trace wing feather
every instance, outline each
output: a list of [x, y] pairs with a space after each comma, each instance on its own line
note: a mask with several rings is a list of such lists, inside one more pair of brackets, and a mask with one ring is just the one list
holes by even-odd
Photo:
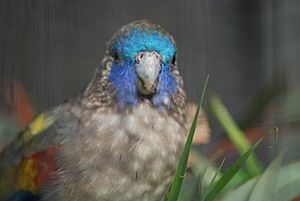
[[[34, 192], [38, 189], [41, 178], [45, 176], [47, 170], [43, 170], [43, 166], [53, 171], [54, 167], [53, 166], [53, 150], [57, 150], [58, 146], [62, 145], [65, 135], [74, 135], [78, 125], [78, 110], [79, 106], [70, 101], [53, 108], [36, 116], [24, 131], [20, 132], [19, 134], [11, 144], [4, 148], [0, 156], [0, 200], [6, 199], [8, 198], [18, 191], [30, 191]], [[73, 110], [77, 110], [77, 115], [73, 111]]]

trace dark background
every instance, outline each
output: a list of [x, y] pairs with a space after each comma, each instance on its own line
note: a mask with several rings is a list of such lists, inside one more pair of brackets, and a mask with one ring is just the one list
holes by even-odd
[[[190, 100], [196, 100], [201, 92], [205, 77], [210, 73], [209, 92], [218, 94], [222, 99], [236, 120], [243, 119], [247, 114], [247, 109], [252, 99], [260, 88], [265, 84], [270, 82], [277, 73], [286, 75], [288, 93], [299, 90], [300, 62], [300, 0], [194, 0], [153, 0], [149, 1], [141, 0], [88, 0], [0, 0], [0, 80], [17, 79], [22, 83], [38, 111], [43, 110], [66, 99], [82, 89], [90, 80], [96, 67], [100, 64], [106, 48], [106, 42], [119, 27], [137, 19], [148, 19], [161, 25], [175, 37], [178, 46], [179, 60], [179, 66], [185, 82], [185, 87]], [[271, 112], [267, 114], [277, 120], [271, 123], [270, 127], [283, 120], [277, 112]], [[262, 121], [262, 125], [268, 124]], [[285, 99], [280, 100], [284, 103]]]

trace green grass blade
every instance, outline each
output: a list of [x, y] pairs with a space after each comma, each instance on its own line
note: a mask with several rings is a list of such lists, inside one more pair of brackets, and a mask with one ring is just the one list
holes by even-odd
[[[192, 148], [189, 153], [193, 155], [193, 162], [191, 168], [193, 175], [195, 175], [195, 177], [199, 179], [197, 189], [199, 189], [197, 195], [201, 197], [203, 197], [204, 188], [209, 185], [211, 181], [218, 171], [218, 168], [214, 166], [208, 158]], [[216, 179], [218, 179], [222, 176], [219, 173]]]
[[217, 177], [221, 175], [221, 170], [225, 161], [225, 160], [224, 158], [220, 165], [217, 171], [213, 177], [207, 188], [207, 191], [203, 192], [203, 197], [206, 197], [207, 193], [211, 191], [214, 186], [216, 182], [215, 182], [217, 178]]
[[208, 193], [204, 200], [205, 201], [213, 201], [225, 187], [229, 182], [236, 174], [241, 168], [243, 165], [253, 152], [257, 146], [261, 141], [260, 139], [255, 145], [254, 145], [239, 158], [224, 174], [220, 179], [215, 185], [213, 189]]
[[169, 193], [166, 199], [164, 200], [171, 201], [177, 201], [180, 191], [183, 181], [186, 169], [189, 154], [192, 143], [192, 141], [194, 134], [198, 117], [199, 113], [200, 113], [202, 104], [204, 99], [205, 93], [207, 87], [209, 76], [210, 75], [208, 75], [205, 82], [203, 91], [197, 108], [196, 113], [194, 118], [184, 147], [179, 163], [177, 167], [176, 174]]
[[237, 188], [233, 190], [226, 192], [226, 194], [222, 197], [222, 201], [247, 201], [251, 193], [251, 192], [255, 185], [259, 177], [255, 177], [249, 180], [248, 181]]
[[272, 201], [273, 199], [273, 194], [276, 188], [277, 179], [280, 172], [280, 168], [285, 151], [284, 151], [270, 164], [263, 174], [258, 180], [252, 192], [248, 201]]
[[180, 195], [179, 193], [178, 201], [193, 201], [195, 196], [197, 195], [197, 188], [199, 179], [193, 175], [191, 174], [190, 174], [186, 176], [183, 182], [183, 184], [181, 188]]
[[[199, 181], [199, 185], [198, 187], [199, 191], [198, 195], [202, 198], [204, 198], [204, 192], [209, 192], [206, 190], [208, 185], [209, 186], [215, 175], [218, 177], [214, 180], [216, 181], [220, 179], [223, 174], [224, 173], [218, 173], [217, 175], [218, 170], [218, 168], [212, 164], [210, 159], [207, 158], [197, 151], [192, 149], [190, 151], [194, 157], [193, 158], [192, 171], [195, 176], [201, 178], [201, 181]], [[243, 169], [240, 169], [237, 173], [227, 185], [223, 191], [227, 191], [233, 188], [234, 188], [248, 180], [250, 177], [249, 173], [244, 171]]]
[[[277, 183], [274, 196], [273, 199], [275, 201], [288, 201], [293, 199], [295, 195], [300, 195], [300, 170], [299, 172], [300, 166], [300, 161], [296, 162], [288, 165], [282, 166], [278, 175]], [[225, 194], [222, 198], [223, 201], [247, 201], [253, 189], [256, 185], [257, 182], [260, 177], [255, 177], [246, 182], [237, 188], [230, 191]]]
[[209, 176], [202, 178], [202, 179], [205, 185], [209, 185], [210, 182], [218, 170], [218, 168], [211, 163], [211, 160], [210, 160], [205, 156], [200, 153], [199, 152], [199, 151], [191, 149], [191, 151], [190, 151], [193, 156], [192, 170], [193, 174], [197, 177], [203, 177], [204, 174], [206, 174]]
[[[219, 98], [215, 95], [211, 97], [211, 107], [214, 114], [217, 118], [226, 132], [229, 138], [240, 153], [241, 154], [247, 151], [251, 146], [250, 142], [249, 141], [245, 135], [242, 130], [241, 131]], [[249, 173], [253, 176], [260, 174], [262, 171], [262, 169], [257, 160], [254, 154], [255, 153], [252, 153], [246, 163]]]
[[289, 183], [285, 186], [274, 193], [273, 201], [289, 201], [294, 199], [298, 196], [300, 195], [300, 187], [299, 189], [300, 183], [300, 179], [294, 181], [290, 183]]

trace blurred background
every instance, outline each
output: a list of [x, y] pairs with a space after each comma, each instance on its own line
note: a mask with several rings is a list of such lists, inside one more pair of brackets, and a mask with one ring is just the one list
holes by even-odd
[[285, 147], [289, 148], [286, 160], [290, 161], [300, 158], [299, 148], [300, 138], [300, 54], [300, 1], [296, 0], [224, 0], [220, 1], [212, 0], [154, 0], [150, 1], [142, 0], [123, 1], [119, 0], [26, 0], [0, 0], [0, 136], [2, 140], [8, 138], [26, 125], [34, 115], [74, 95], [87, 85], [96, 67], [100, 64], [106, 48], [106, 43], [117, 29], [133, 20], [148, 19], [161, 25], [175, 37], [178, 47], [180, 69], [184, 79], [189, 101], [196, 101], [201, 93], [205, 78], [209, 73], [210, 77], [208, 92], [204, 106], [206, 111], [211, 129], [211, 141], [205, 145], [199, 145], [199, 149], [209, 157], [220, 149], [227, 150], [229, 155], [236, 153], [222, 128], [214, 116], [210, 103], [210, 94], [217, 94], [240, 127], [246, 132], [250, 140], [254, 141], [266, 134], [278, 130], [279, 140], [274, 140], [272, 136], [267, 140], [267, 144], [277, 144], [271, 149], [259, 149], [259, 158], [266, 163]]

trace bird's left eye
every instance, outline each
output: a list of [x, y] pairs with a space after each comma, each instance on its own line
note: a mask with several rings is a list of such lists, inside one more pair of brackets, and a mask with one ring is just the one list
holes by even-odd
[[171, 64], [174, 65], [176, 65], [176, 52], [173, 56], [172, 61], [171, 59]]

